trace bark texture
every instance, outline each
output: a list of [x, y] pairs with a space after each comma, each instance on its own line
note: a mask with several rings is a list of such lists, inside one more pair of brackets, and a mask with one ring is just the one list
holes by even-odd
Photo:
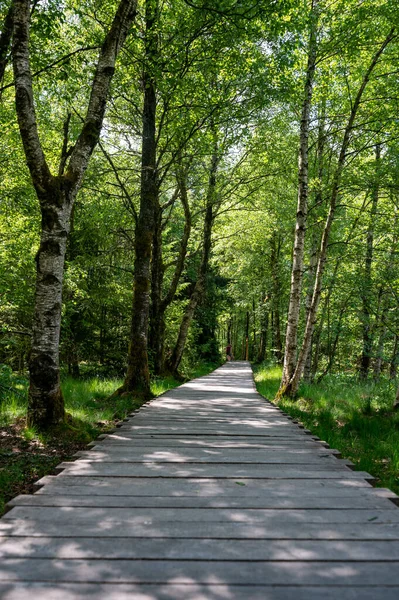
[[298, 163], [298, 202], [297, 207], [291, 282], [284, 357], [283, 373], [281, 387], [287, 386], [295, 370], [297, 354], [297, 339], [301, 300], [301, 294], [304, 266], [304, 253], [307, 213], [308, 209], [308, 162], [309, 146], [308, 141], [309, 135], [310, 113], [316, 64], [317, 48], [317, 27], [318, 21], [317, 0], [313, 0], [312, 5], [308, 53], [308, 58], [300, 127], [300, 143]]
[[303, 342], [298, 358], [294, 374], [287, 386], [282, 386], [279, 391], [279, 395], [288, 395], [292, 397], [296, 396], [301, 378], [302, 376], [316, 321], [322, 286], [322, 279], [327, 258], [328, 245], [331, 229], [335, 214], [339, 194], [342, 175], [353, 128], [362, 97], [369, 81], [372, 73], [386, 47], [394, 37], [394, 29], [392, 29], [374, 56], [365, 74], [353, 103], [349, 118], [345, 129], [341, 146], [337, 165], [332, 182], [329, 212], [326, 219], [322, 236], [316, 273], [313, 295], [306, 324]]
[[29, 364], [30, 382], [28, 401], [28, 423], [42, 429], [62, 421], [64, 417], [64, 404], [60, 386], [59, 365], [59, 343], [61, 318], [63, 274], [67, 240], [70, 228], [71, 212], [91, 155], [99, 138], [105, 110], [107, 97], [118, 53], [125, 39], [136, 12], [136, 1], [127, 0], [120, 3], [112, 24], [101, 49], [93, 81], [86, 117], [80, 134], [74, 147], [67, 150], [69, 117], [64, 126], [64, 141], [58, 173], [54, 175], [50, 172], [38, 134], [31, 75], [29, 50], [30, 0], [14, 0], [13, 63], [16, 93], [16, 107], [20, 132], [27, 162], [39, 202], [42, 216], [42, 229], [39, 249], [36, 258], [37, 268], [32, 343], [32, 347]]
[[2, 83], [8, 59], [8, 56], [10, 48], [12, 36], [13, 28], [13, 22], [14, 0], [11, 0], [9, 8], [3, 23], [2, 30], [0, 36], [0, 86]]
[[144, 101], [143, 108], [140, 207], [135, 234], [134, 286], [131, 329], [127, 371], [124, 383], [118, 392], [132, 392], [137, 393], [147, 398], [151, 396], [148, 357], [148, 332], [150, 300], [151, 262], [152, 250], [159, 199], [159, 187], [156, 160], [157, 141], [156, 136], [156, 82], [153, 72], [155, 63], [157, 59], [158, 48], [156, 28], [158, 17], [158, 3], [151, 0], [147, 0], [145, 9], [146, 29], [145, 43], [146, 63], [143, 75]]

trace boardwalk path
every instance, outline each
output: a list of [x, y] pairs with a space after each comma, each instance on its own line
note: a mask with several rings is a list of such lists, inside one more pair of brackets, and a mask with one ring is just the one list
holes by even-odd
[[60, 475], [44, 477], [36, 495], [17, 497], [0, 525], [0, 598], [7, 600], [27, 600], [29, 592], [41, 600], [156, 600], [294, 600], [397, 600], [399, 596], [399, 510], [389, 498], [394, 494], [370, 487], [368, 473], [354, 472], [333, 453], [256, 394], [249, 364], [236, 362], [225, 365], [210, 375], [181, 386], [145, 406], [112, 435], [103, 436], [74, 463], [63, 463]]

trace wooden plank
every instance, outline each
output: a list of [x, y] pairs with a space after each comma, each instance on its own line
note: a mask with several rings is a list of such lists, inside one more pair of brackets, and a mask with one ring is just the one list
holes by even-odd
[[8, 521], [3, 518], [0, 522], [0, 537], [27, 537], [62, 537], [79, 543], [79, 539], [88, 537], [95, 538], [119, 537], [124, 538], [188, 538], [193, 540], [200, 539], [226, 539], [233, 543], [237, 539], [294, 540], [378, 540], [382, 541], [399, 540], [399, 527], [398, 523], [390, 524], [378, 524], [371, 522], [364, 524], [357, 523], [352, 524], [342, 523], [334, 524], [306, 523], [302, 524], [281, 522], [264, 525], [263, 523], [199, 522], [175, 522], [167, 521], [127, 523], [123, 522], [102, 523], [94, 522], [75, 522], [71, 515], [69, 522], [44, 521], [40, 522], [25, 520], [14, 520]]
[[248, 478], [275, 479], [338, 479], [342, 478], [353, 479], [367, 479], [372, 481], [373, 477], [365, 472], [352, 471], [343, 465], [330, 465], [323, 469], [322, 467], [307, 469], [303, 467], [299, 468], [288, 466], [283, 469], [278, 465], [206, 465], [187, 465], [181, 466], [170, 463], [165, 463], [161, 465], [157, 463], [145, 463], [137, 465], [127, 463], [123, 464], [105, 463], [92, 463], [81, 460], [74, 462], [63, 462], [56, 468], [63, 469], [58, 477], [78, 476], [83, 477], [123, 477], [184, 478], [196, 477], [211, 478], [233, 478], [244, 479]]
[[210, 447], [219, 448], [272, 448], [276, 449], [283, 448], [314, 448], [321, 449], [323, 446], [318, 442], [314, 441], [311, 437], [307, 436], [299, 440], [296, 438], [265, 438], [244, 437], [209, 436], [203, 437], [199, 436], [185, 437], [181, 435], [174, 436], [170, 435], [134, 436], [126, 435], [118, 430], [118, 432], [106, 435], [98, 439], [94, 442], [97, 446], [100, 443], [105, 445], [112, 444], [119, 444], [128, 445], [131, 447], [137, 446], [164, 447], [202, 447], [206, 448]]
[[324, 585], [320, 586], [257, 586], [249, 584], [244, 587], [222, 583], [204, 584], [197, 583], [183, 584], [115, 584], [111, 585], [100, 583], [59, 583], [55, 584], [44, 582], [37, 583], [33, 582], [25, 583], [19, 583], [9, 584], [0, 584], [0, 597], [9, 600], [24, 600], [31, 595], [42, 600], [86, 600], [90, 599], [103, 600], [243, 600], [245, 592], [245, 600], [321, 600], [388, 600], [396, 600], [399, 596], [399, 586], [383, 586], [376, 587], [354, 586], [350, 585], [328, 587]]
[[44, 521], [52, 521], [59, 525], [63, 522], [70, 523], [72, 514], [74, 522], [97, 523], [100, 528], [106, 523], [110, 525], [114, 522], [123, 522], [127, 524], [168, 521], [176, 523], [185, 522], [206, 522], [261, 523], [265, 525], [280, 523], [298, 523], [299, 525], [311, 523], [331, 524], [342, 523], [371, 523], [375, 524], [386, 523], [399, 523], [399, 512], [393, 504], [390, 510], [374, 509], [376, 510], [362, 509], [351, 510], [331, 509], [327, 510], [321, 509], [246, 509], [240, 508], [226, 509], [213, 508], [212, 510], [199, 508], [137, 508], [133, 511], [129, 508], [92, 508], [88, 509], [84, 507], [49, 507], [44, 510], [39, 506], [16, 506], [3, 517], [3, 521], [21, 520], [25, 519], [40, 523]]
[[393, 500], [399, 500], [397, 496], [386, 490], [386, 495], [377, 494], [380, 490], [371, 489], [371, 493], [358, 493], [350, 496], [336, 495], [321, 495], [314, 491], [306, 490], [294, 497], [278, 492], [271, 492], [264, 496], [233, 497], [229, 496], [212, 496], [208, 497], [196, 496], [182, 496], [178, 497], [164, 496], [117, 496], [73, 495], [69, 492], [63, 495], [38, 494], [32, 495], [20, 495], [8, 503], [8, 507], [19, 506], [41, 506], [45, 507], [54, 506], [110, 507], [141, 508], [146, 507], [181, 508], [252, 508], [287, 509], [291, 508], [308, 509], [314, 508], [333, 509], [352, 509], [362, 508], [375, 509], [379, 508], [389, 510], [394, 508]]
[[310, 489], [320, 492], [330, 489], [339, 489], [341, 494], [352, 494], [357, 493], [357, 489], [371, 489], [370, 484], [364, 479], [349, 479], [345, 476], [338, 479], [324, 479], [320, 478], [308, 479], [262, 479], [240, 478], [234, 477], [229, 479], [207, 478], [198, 479], [190, 477], [179, 480], [178, 485], [174, 478], [164, 478], [156, 480], [151, 478], [120, 478], [116, 482], [114, 477], [92, 477], [84, 478], [71, 475], [67, 477], [53, 476], [45, 476], [38, 481], [37, 485], [45, 485], [47, 489], [40, 489], [38, 493], [49, 493], [56, 494], [58, 489], [61, 493], [65, 493], [65, 488], [73, 489], [78, 485], [81, 494], [85, 489], [87, 494], [138, 495], [167, 495], [176, 496], [193, 495], [210, 496], [231, 494], [235, 496], [261, 494], [266, 494], [271, 490], [277, 490], [295, 495]]
[[0, 559], [22, 557], [26, 558], [73, 559], [112, 559], [135, 560], [139, 559], [190, 560], [237, 560], [272, 561], [304, 561], [308, 562], [319, 561], [357, 561], [394, 562], [399, 561], [399, 541], [382, 541], [290, 540], [235, 540], [205, 539], [196, 540], [195, 545], [188, 539], [137, 538], [133, 544], [131, 539], [114, 537], [108, 538], [80, 538], [78, 544], [71, 544], [69, 538], [55, 537], [9, 537], [0, 539]]
[[[195, 451], [151, 450], [136, 452], [129, 448], [122, 447], [122, 449], [115, 447], [107, 450], [89, 451], [82, 451], [75, 453], [77, 457], [84, 461], [96, 462], [141, 463], [150, 462], [196, 464], [208, 464], [212, 463], [227, 464], [231, 463], [236, 464], [311, 464], [325, 466], [338, 459], [331, 453], [301, 453], [301, 451], [288, 453], [280, 453], [272, 452], [268, 454], [265, 450], [256, 453], [241, 451], [227, 454], [227, 450], [213, 454], [207, 452]], [[342, 463], [346, 465], [346, 461], [339, 461], [338, 466]]]
[[302, 561], [291, 562], [281, 561], [268, 562], [262, 561], [196, 561], [138, 560], [133, 562], [124, 560], [82, 560], [13, 558], [2, 560], [0, 567], [0, 581], [22, 581], [86, 582], [90, 576], [92, 581], [104, 581], [108, 583], [166, 583], [171, 582], [192, 584], [193, 581], [200, 583], [211, 583], [216, 581], [220, 583], [246, 585], [250, 582], [254, 585], [339, 585], [376, 586], [399, 585], [399, 562], [350, 562], [314, 562], [310, 563]]

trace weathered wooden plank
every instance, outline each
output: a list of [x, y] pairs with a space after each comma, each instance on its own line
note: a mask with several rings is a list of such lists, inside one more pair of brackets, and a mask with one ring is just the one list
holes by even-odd
[[167, 583], [172, 581], [176, 583], [218, 583], [246, 585], [250, 582], [254, 585], [339, 585], [376, 586], [399, 585], [399, 562], [315, 562], [296, 561], [295, 563], [283, 561], [268, 562], [262, 561], [194, 561], [138, 560], [133, 562], [124, 560], [81, 560], [12, 558], [2, 560], [0, 567], [0, 581], [28, 581], [87, 582], [89, 577], [91, 581], [114, 583]]
[[304, 479], [338, 479], [344, 477], [348, 479], [364, 479], [373, 480], [372, 476], [365, 472], [352, 471], [344, 465], [330, 465], [323, 469], [322, 467], [307, 469], [303, 467], [299, 468], [288, 466], [283, 469], [278, 465], [207, 465], [187, 465], [181, 466], [170, 463], [149, 463], [137, 464], [92, 463], [81, 460], [79, 461], [62, 463], [56, 468], [63, 469], [58, 477], [78, 476], [85, 477], [99, 476], [118, 477], [133, 477], [186, 478], [190, 477], [219, 478]]
[[[36, 494], [32, 495], [20, 495], [8, 503], [8, 507], [19, 506], [41, 506], [46, 507], [55, 506], [110, 507], [141, 508], [146, 507], [181, 508], [250, 508], [287, 509], [291, 508], [302, 509], [320, 508], [327, 509], [352, 509], [362, 508], [375, 509], [379, 508], [389, 510], [394, 508], [393, 500], [398, 502], [399, 498], [388, 490], [379, 490], [371, 488], [370, 493], [360, 492], [348, 496], [338, 495], [327, 495], [318, 493], [317, 490], [305, 490], [293, 497], [275, 491], [263, 496], [234, 497], [225, 495], [216, 497], [188, 496], [175, 497], [169, 496], [125, 496], [73, 495], [67, 490], [65, 495]], [[382, 491], [386, 491], [385, 495], [377, 493]]]
[[235, 496], [261, 494], [267, 494], [269, 490], [277, 490], [295, 495], [310, 489], [319, 491], [339, 488], [340, 494], [356, 494], [358, 489], [372, 489], [369, 483], [364, 479], [349, 479], [345, 476], [338, 479], [325, 479], [321, 478], [307, 479], [265, 479], [241, 478], [235, 477], [222, 479], [205, 477], [201, 479], [190, 477], [179, 480], [178, 485], [175, 478], [165, 478], [156, 480], [148, 478], [118, 478], [117, 483], [113, 477], [92, 477], [84, 478], [71, 475], [67, 477], [53, 476], [46, 476], [37, 481], [38, 485], [45, 485], [46, 489], [40, 489], [38, 493], [57, 493], [56, 489], [65, 494], [65, 488], [75, 489], [78, 485], [82, 494], [84, 489], [88, 495], [110, 493], [114, 495], [167, 495], [176, 496], [193, 495], [210, 496], [231, 494]]
[[315, 523], [384, 523], [399, 523], [399, 510], [392, 504], [392, 509], [386, 510], [377, 509], [373, 510], [365, 509], [348, 510], [334, 509], [325, 510], [321, 509], [259, 509], [227, 508], [223, 509], [215, 508], [211, 510], [199, 508], [137, 508], [133, 511], [129, 508], [98, 508], [72, 507], [49, 507], [44, 510], [39, 506], [16, 506], [3, 517], [4, 521], [20, 520], [25, 519], [37, 522], [48, 521], [60, 524], [65, 521], [69, 523], [73, 517], [74, 522], [98, 523], [101, 528], [106, 522], [109, 526], [114, 522], [134, 523], [170, 521], [175, 523], [184, 522], [224, 522], [261, 523], [265, 525], [280, 523], [296, 523], [300, 524]]
[[121, 559], [128, 560], [147, 559], [182, 560], [237, 560], [274, 561], [304, 561], [308, 562], [319, 561], [357, 561], [394, 562], [399, 561], [399, 541], [382, 541], [314, 540], [237, 540], [199, 539], [194, 545], [190, 539], [137, 538], [133, 544], [130, 539], [114, 537], [110, 538], [79, 538], [78, 543], [72, 545], [69, 538], [55, 537], [9, 537], [0, 539], [0, 559], [13, 558], [104, 559]]
[[133, 449], [124, 447], [120, 448], [114, 447], [107, 450], [103, 449], [96, 451], [79, 451], [75, 456], [81, 460], [93, 462], [143, 463], [148, 462], [203, 464], [215, 463], [222, 464], [296, 464], [311, 464], [325, 466], [333, 462], [333, 467], [347, 461], [338, 461], [334, 454], [326, 452], [305, 452], [300, 450], [290, 453], [273, 451], [268, 454], [265, 450], [255, 453], [242, 450], [228, 453], [226, 449], [222, 452], [211, 453], [198, 450], [196, 451], [150, 450], [137, 452]]
[[104, 600], [243, 600], [245, 592], [245, 600], [321, 600], [396, 600], [399, 596], [399, 586], [381, 586], [377, 587], [351, 586], [332, 587], [322, 586], [256, 586], [249, 584], [244, 587], [222, 583], [206, 584], [195, 583], [187, 584], [116, 584], [110, 585], [98, 583], [61, 583], [55, 584], [43, 582], [37, 583], [23, 583], [0, 584], [0, 597], [9, 600], [25, 600], [30, 595], [43, 600], [85, 600], [89, 599]]
[[87, 537], [96, 538], [118, 537], [125, 538], [188, 538], [193, 540], [198, 539], [226, 539], [234, 543], [234, 539], [299, 540], [378, 540], [382, 541], [399, 540], [399, 527], [398, 523], [390, 524], [378, 524], [371, 522], [364, 524], [346, 524], [340, 523], [334, 524], [306, 523], [302, 524], [285, 522], [268, 524], [259, 523], [221, 522], [175, 522], [167, 521], [127, 523], [123, 522], [101, 523], [76, 521], [71, 517], [69, 522], [62, 522], [58, 524], [54, 522], [21, 520], [8, 521], [4, 519], [0, 520], [0, 537], [20, 536], [39, 537], [61, 537], [70, 539], [75, 543], [79, 543], [78, 539]]
[[190, 436], [184, 437], [183, 435], [171, 436], [164, 436], [155, 434], [151, 436], [132, 436], [126, 435], [118, 430], [118, 433], [108, 434], [95, 441], [95, 444], [119, 444], [128, 445], [131, 447], [137, 446], [166, 447], [174, 446], [213, 448], [272, 448], [276, 449], [283, 448], [322, 448], [321, 442], [317, 442], [309, 436], [299, 440], [296, 438], [254, 438], [217, 436]]

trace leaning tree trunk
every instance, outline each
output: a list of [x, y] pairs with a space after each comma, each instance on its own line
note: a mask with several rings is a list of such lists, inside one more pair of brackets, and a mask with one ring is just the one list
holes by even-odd
[[277, 396], [286, 395], [295, 397], [298, 391], [300, 381], [302, 376], [316, 321], [322, 286], [322, 279], [327, 258], [328, 245], [331, 229], [335, 214], [341, 180], [351, 136], [352, 131], [362, 97], [374, 69], [386, 47], [394, 37], [394, 29], [392, 29], [374, 56], [367, 70], [353, 103], [349, 119], [345, 129], [336, 170], [333, 178], [329, 212], [328, 213], [323, 232], [320, 248], [313, 295], [305, 330], [302, 346], [299, 354], [295, 372], [287, 386], [280, 388]]
[[317, 27], [318, 21], [317, 0], [313, 0], [312, 4], [307, 67], [301, 118], [300, 133], [300, 143], [298, 163], [298, 196], [292, 270], [291, 278], [290, 296], [287, 323], [283, 372], [281, 384], [282, 389], [289, 383], [295, 369], [297, 354], [297, 339], [301, 300], [301, 294], [304, 265], [304, 254], [305, 238], [308, 203], [308, 157], [309, 149], [308, 145], [310, 118], [310, 113], [316, 64], [317, 48]]
[[216, 177], [218, 165], [218, 158], [217, 145], [215, 141], [215, 150], [212, 156], [208, 187], [207, 193], [206, 206], [203, 230], [203, 245], [201, 261], [197, 281], [183, 316], [179, 331], [177, 340], [168, 363], [168, 368], [173, 374], [177, 375], [179, 366], [182, 358], [189, 329], [192, 320], [196, 309], [204, 294], [206, 287], [206, 281], [211, 253], [212, 237], [212, 230], [214, 219], [216, 184]]
[[60, 385], [59, 354], [63, 275], [67, 240], [70, 227], [71, 211], [92, 153], [98, 141], [104, 116], [107, 96], [119, 51], [125, 40], [129, 28], [136, 14], [136, 0], [121, 0], [114, 18], [101, 49], [93, 82], [86, 116], [79, 136], [74, 146], [68, 149], [69, 115], [64, 126], [64, 142], [57, 176], [52, 174], [47, 163], [38, 133], [30, 67], [29, 39], [30, 25], [30, 0], [14, 0], [14, 12], [13, 46], [12, 50], [16, 97], [16, 108], [20, 132], [28, 167], [41, 209], [42, 227], [39, 249], [36, 258], [37, 267], [31, 355], [29, 363], [30, 383], [28, 398], [28, 423], [39, 428], [45, 428], [58, 423], [64, 419], [64, 403]]

